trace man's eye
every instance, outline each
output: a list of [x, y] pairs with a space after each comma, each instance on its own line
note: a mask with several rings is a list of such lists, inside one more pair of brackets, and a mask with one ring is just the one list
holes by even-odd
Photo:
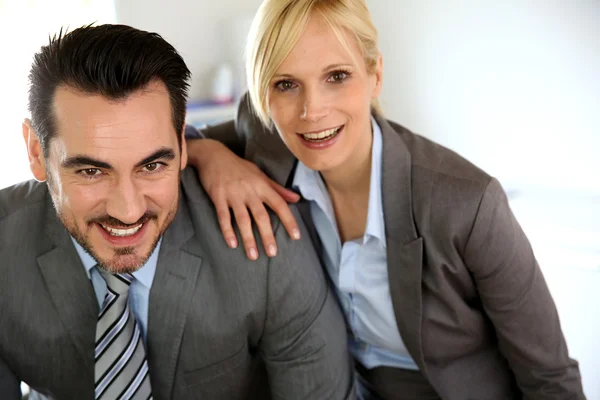
[[100, 170], [96, 168], [89, 168], [81, 171], [85, 176], [90, 177], [95, 176], [100, 174]]
[[160, 168], [163, 164], [158, 162], [155, 162], [147, 164], [144, 166], [144, 170], [147, 172], [154, 172], [160, 169]]
[[88, 168], [84, 169], [75, 171], [77, 175], [83, 179], [91, 180], [92, 179], [98, 178], [102, 175], [102, 171], [100, 169], [96, 168]]

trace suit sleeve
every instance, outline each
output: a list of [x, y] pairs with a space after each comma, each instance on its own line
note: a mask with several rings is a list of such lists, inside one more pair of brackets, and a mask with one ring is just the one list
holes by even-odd
[[246, 151], [245, 151], [248, 139], [256, 129], [263, 129], [261, 122], [255, 114], [252, 108], [248, 93], [245, 93], [241, 98], [239, 103], [235, 120], [228, 121], [220, 124], [202, 129], [199, 133], [200, 137], [216, 140], [220, 142], [241, 158], [245, 158]]
[[8, 367], [2, 358], [0, 358], [0, 390], [1, 398], [7, 400], [21, 400], [22, 394], [20, 387], [20, 382]]
[[464, 253], [465, 262], [472, 273], [485, 310], [492, 322], [498, 337], [499, 349], [506, 358], [526, 399], [546, 400], [585, 399], [577, 362], [569, 358], [567, 347], [561, 328], [557, 311], [553, 300], [528, 240], [511, 211], [505, 194], [498, 181], [492, 179], [484, 192]]
[[[269, 267], [267, 316], [261, 346], [261, 352], [266, 364], [273, 399], [343, 399], [354, 398], [353, 389], [353, 369], [347, 347], [347, 336], [344, 320], [335, 298], [328, 285], [316, 254], [309, 240], [291, 241], [280, 223], [276, 228], [276, 239], [279, 246], [278, 256], [270, 259]], [[303, 225], [302, 234], [306, 239], [310, 236]], [[293, 208], [297, 220], [302, 221], [296, 209]]]
[[205, 138], [205, 136], [202, 132], [191, 125], [185, 125], [185, 128], [184, 133], [185, 139], [200, 139]]
[[212, 139], [220, 142], [239, 157], [244, 158], [246, 141], [243, 135], [239, 134], [234, 121], [232, 120], [220, 124], [204, 128], [196, 132], [199, 132], [195, 137], [186, 135], [186, 139], [191, 139], [193, 140], [197, 138], [208, 139]]

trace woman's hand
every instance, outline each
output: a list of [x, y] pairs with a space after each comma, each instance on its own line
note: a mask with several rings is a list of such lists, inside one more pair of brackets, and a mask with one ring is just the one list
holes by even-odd
[[300, 232], [287, 202], [295, 203], [300, 199], [299, 195], [285, 188], [269, 178], [253, 163], [240, 158], [219, 142], [211, 139], [195, 139], [187, 141], [189, 163], [196, 168], [202, 185], [215, 205], [221, 230], [229, 247], [234, 248], [239, 244], [232, 226], [230, 209], [232, 210], [239, 229], [248, 258], [254, 260], [258, 259], [258, 251], [252, 228], [251, 213], [257, 225], [267, 256], [276, 256], [277, 246], [265, 204], [271, 208], [279, 218], [290, 236], [294, 239], [300, 239]]

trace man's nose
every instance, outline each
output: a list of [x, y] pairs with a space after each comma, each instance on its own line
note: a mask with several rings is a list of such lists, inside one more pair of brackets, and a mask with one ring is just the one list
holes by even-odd
[[119, 179], [115, 187], [112, 188], [113, 193], [109, 197], [106, 208], [108, 215], [127, 224], [132, 224], [136, 222], [143, 216], [147, 209], [145, 197], [143, 193], [133, 179]]

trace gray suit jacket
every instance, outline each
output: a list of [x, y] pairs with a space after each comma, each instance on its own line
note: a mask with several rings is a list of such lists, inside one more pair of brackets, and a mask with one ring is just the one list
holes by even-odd
[[[242, 249], [231, 250], [224, 244], [212, 204], [198, 184], [194, 171], [189, 169], [182, 172], [182, 187], [179, 211], [163, 238], [154, 282], [150, 293], [147, 352], [154, 399], [256, 399], [272, 397], [278, 399], [345, 399], [350, 393], [352, 382], [351, 360], [347, 352], [344, 322], [334, 297], [328, 289], [316, 254], [310, 243], [292, 242], [278, 222], [274, 221], [279, 248], [278, 258], [260, 257], [259, 262], [250, 262]], [[26, 182], [0, 191], [0, 385], [0, 399], [20, 398], [19, 381], [24, 381], [37, 391], [57, 399], [93, 399], [94, 340], [98, 306], [93, 289], [68, 234], [57, 219], [45, 184]]]
[[[505, 193], [497, 181], [455, 153], [376, 115], [383, 137], [383, 157], [382, 186], [387, 248], [388, 270], [393, 305], [399, 331], [408, 350], [422, 372], [443, 399], [454, 400], [479, 399], [584, 399], [577, 362], [569, 358], [555, 306], [529, 243], [509, 207]], [[205, 136], [223, 141], [239, 155], [253, 161], [281, 185], [291, 184], [296, 161], [277, 134], [264, 130], [250, 111], [250, 104], [245, 96], [240, 105], [236, 121], [203, 130]], [[320, 245], [307, 208], [300, 205], [301, 212], [318, 251]]]

